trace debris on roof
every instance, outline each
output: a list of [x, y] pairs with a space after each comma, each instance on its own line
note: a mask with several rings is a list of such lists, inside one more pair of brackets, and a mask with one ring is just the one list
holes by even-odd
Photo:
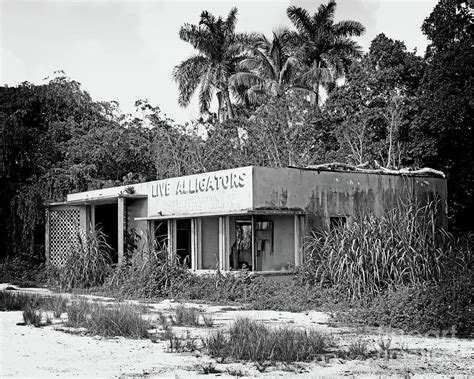
[[288, 166], [290, 167], [295, 168], [324, 171], [348, 171], [364, 173], [379, 174], [388, 174], [397, 175], [414, 176], [433, 175], [445, 178], [445, 174], [441, 171], [426, 167], [419, 169], [406, 168], [396, 169], [392, 169], [380, 166], [376, 161], [375, 164], [376, 168], [367, 168], [369, 161], [359, 165], [354, 165], [338, 162], [333, 162], [317, 165], [311, 165], [303, 167]]

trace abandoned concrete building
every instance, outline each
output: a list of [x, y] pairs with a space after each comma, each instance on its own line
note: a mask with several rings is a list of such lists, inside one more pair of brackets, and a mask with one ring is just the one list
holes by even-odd
[[66, 202], [49, 204], [47, 209], [46, 248], [47, 261], [54, 265], [61, 265], [68, 255], [71, 238], [80, 231], [86, 231], [99, 225], [107, 237], [107, 242], [112, 248], [114, 261], [120, 264], [124, 259], [124, 251], [127, 238], [132, 233], [144, 240], [151, 237], [170, 254], [174, 254], [192, 270], [228, 270], [245, 269], [257, 272], [284, 272], [303, 261], [304, 237], [312, 231], [342, 227], [356, 216], [368, 211], [380, 216], [386, 210], [397, 206], [398, 202], [416, 199], [420, 204], [437, 200], [436, 225], [447, 227], [446, 203], [447, 193], [446, 178], [430, 173], [404, 173], [390, 174], [318, 168], [272, 168], [249, 166], [118, 187], [68, 194]]

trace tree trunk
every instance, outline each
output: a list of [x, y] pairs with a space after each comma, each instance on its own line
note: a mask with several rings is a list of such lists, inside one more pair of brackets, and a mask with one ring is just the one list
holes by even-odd
[[224, 119], [222, 109], [222, 92], [220, 91], [219, 90], [216, 94], [218, 102], [218, 122], [221, 123], [225, 120]]
[[229, 93], [228, 89], [225, 89], [223, 92], [224, 97], [226, 105], [228, 118], [233, 119], [235, 118], [235, 114], [234, 112], [233, 105], [231, 102]]

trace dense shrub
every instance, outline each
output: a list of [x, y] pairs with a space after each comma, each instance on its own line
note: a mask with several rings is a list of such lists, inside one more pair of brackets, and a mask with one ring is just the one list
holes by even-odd
[[239, 273], [217, 273], [207, 275], [196, 275], [190, 274], [184, 278], [173, 287], [173, 296], [182, 299], [207, 301], [226, 304], [231, 303], [236, 303], [252, 309], [263, 310], [270, 310], [291, 311], [295, 312], [324, 307], [335, 302], [341, 301], [336, 291], [332, 289], [324, 289], [317, 285], [303, 285], [292, 279], [283, 282], [243, 272]]
[[474, 330], [473, 305], [472, 301], [474, 292], [474, 286], [472, 280], [472, 274], [467, 273], [457, 278], [436, 283], [426, 283], [409, 286], [402, 286], [393, 288], [376, 297], [368, 304], [363, 304], [348, 312], [341, 312], [336, 315], [336, 321], [347, 323], [354, 323], [372, 326], [384, 326], [402, 329], [406, 332], [424, 334], [435, 336], [446, 335], [460, 337], [472, 337]]
[[289, 327], [284, 327], [273, 329], [260, 322], [244, 318], [238, 318], [230, 327], [227, 334], [222, 331], [213, 332], [203, 341], [205, 349], [210, 356], [224, 358], [230, 358], [238, 360], [245, 360], [258, 362], [275, 361], [290, 363], [290, 362], [311, 361], [318, 357], [322, 353], [326, 352], [330, 345], [328, 337], [313, 330], [301, 330]]
[[26, 256], [21, 256], [11, 259], [7, 259], [2, 263], [0, 265], [0, 283], [11, 283], [23, 287], [34, 287], [46, 283], [47, 277], [45, 266], [43, 261], [41, 260]]

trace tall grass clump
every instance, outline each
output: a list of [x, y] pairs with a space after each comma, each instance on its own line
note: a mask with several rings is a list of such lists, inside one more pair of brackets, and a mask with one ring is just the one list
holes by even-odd
[[88, 288], [102, 285], [110, 271], [111, 259], [111, 248], [106, 241], [106, 234], [100, 229], [83, 232], [79, 232], [76, 237], [71, 239], [70, 244], [70, 250], [66, 261], [57, 271], [60, 286], [68, 290], [75, 288]]
[[19, 311], [23, 309], [24, 305], [32, 301], [32, 297], [37, 298], [37, 295], [7, 291], [0, 291], [0, 311]]
[[434, 203], [422, 208], [410, 203], [409, 205], [400, 205], [394, 209], [386, 211], [381, 218], [370, 213], [354, 218], [345, 226], [319, 235], [314, 234], [309, 239], [306, 261], [299, 274], [303, 282], [335, 288], [353, 299], [369, 298], [381, 293], [389, 287], [410, 285], [442, 279], [446, 266], [465, 265], [463, 258], [459, 259], [457, 252], [448, 248], [450, 236], [435, 226], [436, 219], [432, 218]]
[[331, 345], [327, 336], [313, 330], [301, 330], [291, 327], [271, 328], [260, 322], [246, 318], [238, 318], [230, 327], [227, 333], [220, 331], [213, 332], [203, 340], [204, 347], [209, 355], [214, 357], [227, 358], [257, 362], [283, 362], [287, 363], [303, 361], [307, 362], [315, 359], [320, 355], [326, 352]]
[[110, 276], [107, 282], [108, 287], [114, 289], [118, 289], [121, 294], [127, 296], [143, 298], [151, 298], [172, 296], [173, 287], [179, 282], [189, 275], [186, 265], [179, 263], [177, 257], [169, 255], [167, 248], [158, 242], [147, 233], [145, 233], [144, 237], [127, 262]]
[[152, 328], [150, 322], [144, 319], [139, 310], [129, 304], [120, 304], [106, 305], [99, 303], [90, 303], [85, 300], [81, 300], [72, 303], [68, 308], [68, 326], [75, 327], [82, 327], [87, 329], [88, 333], [107, 337], [120, 336], [131, 338], [147, 338], [148, 334], [147, 330]]

